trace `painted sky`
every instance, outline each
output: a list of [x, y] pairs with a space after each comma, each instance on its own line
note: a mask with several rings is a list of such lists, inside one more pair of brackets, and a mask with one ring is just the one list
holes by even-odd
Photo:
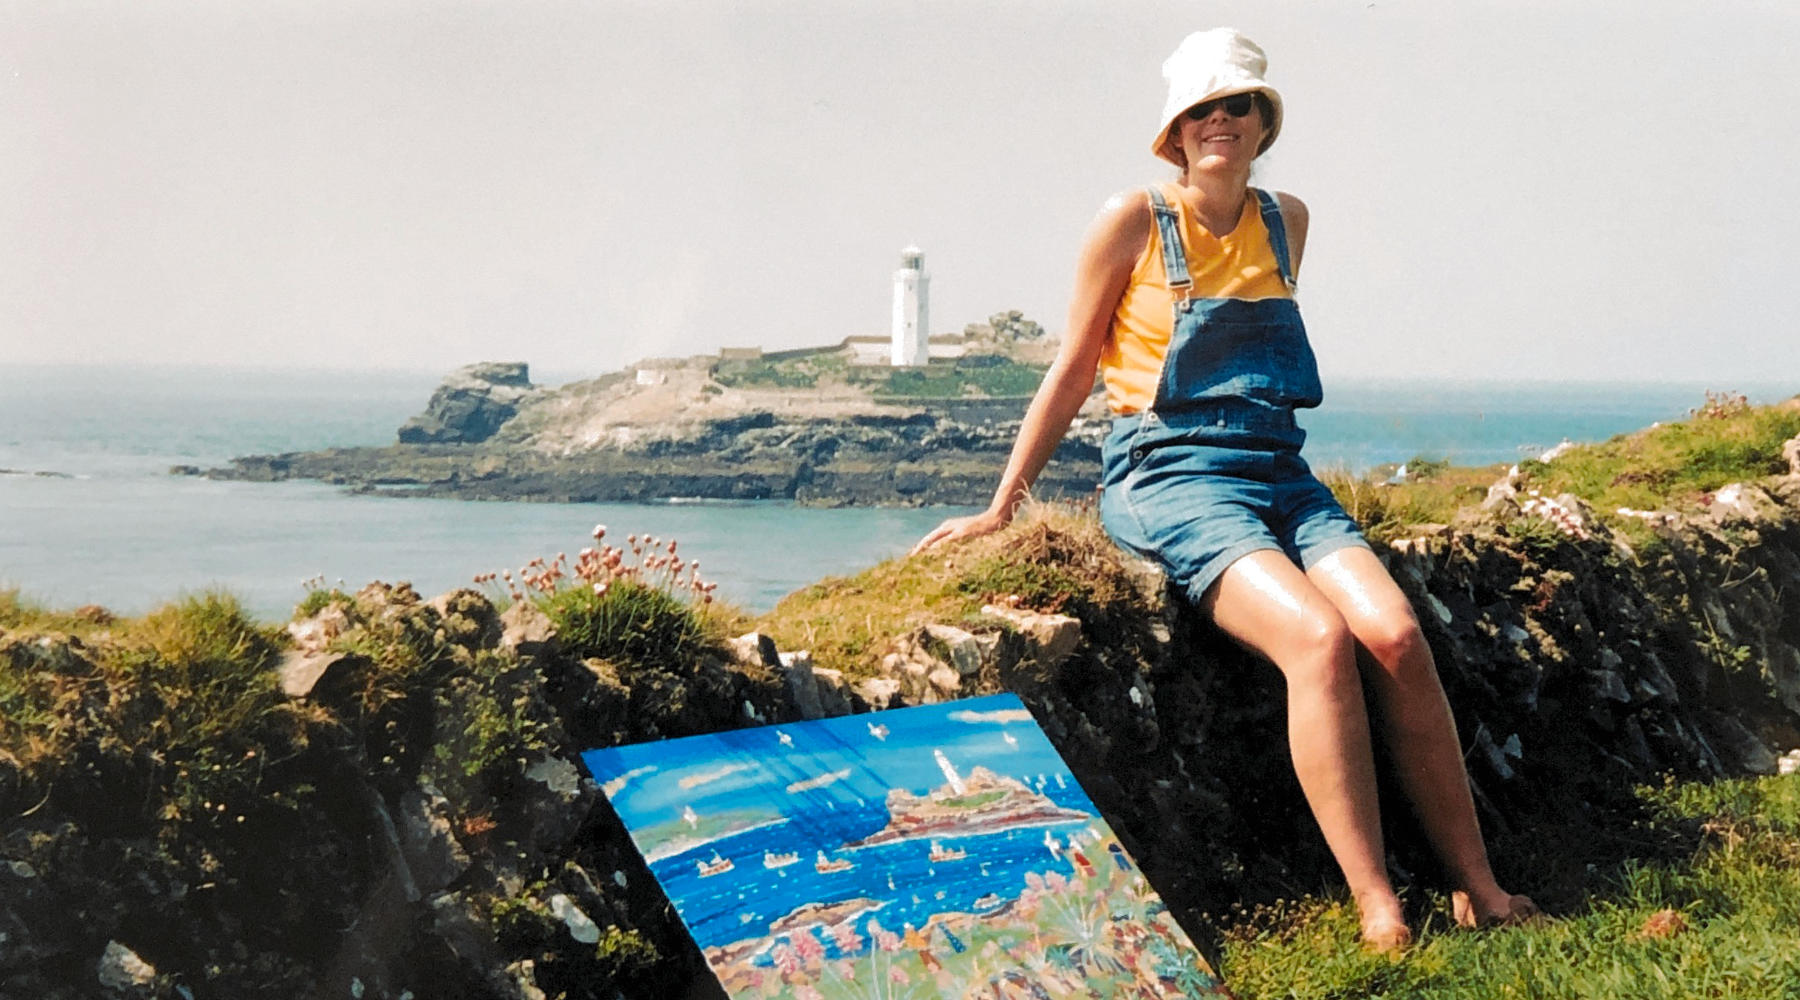
[[889, 276], [904, 245], [924, 247], [939, 333], [1012, 307], [1060, 332], [1076, 245], [1108, 194], [1169, 175], [1146, 151], [1163, 97], [1159, 64], [1187, 30], [1232, 23], [1264, 44], [1289, 117], [1258, 181], [1305, 197], [1315, 220], [1302, 283], [1305, 308], [1327, 376], [1678, 378], [1733, 382], [1800, 371], [1784, 295], [1800, 201], [1791, 176], [1800, 125], [1800, 8], [1789, 1], [1267, 0], [1210, 3], [983, 0], [545, 2], [406, 0], [16, 2], [0, 2], [0, 363], [185, 363], [438, 371], [475, 360], [525, 359], [541, 371], [594, 374], [646, 356], [709, 352], [726, 345], [799, 346], [887, 330]]
[[674, 820], [689, 806], [703, 815], [746, 808], [784, 814], [821, 806], [829, 798], [883, 801], [891, 787], [923, 793], [946, 784], [932, 751], [942, 748], [963, 777], [978, 763], [1007, 776], [1068, 773], [1066, 766], [1015, 695], [997, 695], [945, 705], [917, 707], [903, 711], [742, 730], [586, 752], [584, 759], [618, 811], [634, 828]]

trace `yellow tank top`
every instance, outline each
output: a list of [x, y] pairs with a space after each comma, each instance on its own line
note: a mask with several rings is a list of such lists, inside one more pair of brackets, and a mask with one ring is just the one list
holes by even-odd
[[[1172, 332], [1175, 297], [1163, 268], [1161, 229], [1152, 222], [1149, 241], [1135, 262], [1128, 288], [1119, 301], [1098, 363], [1110, 409], [1117, 414], [1135, 413], [1152, 406]], [[1247, 190], [1238, 223], [1230, 233], [1218, 238], [1203, 228], [1192, 215], [1173, 183], [1160, 186], [1165, 198], [1176, 210], [1193, 285], [1189, 293], [1195, 298], [1291, 298], [1291, 293], [1282, 278], [1254, 190]]]

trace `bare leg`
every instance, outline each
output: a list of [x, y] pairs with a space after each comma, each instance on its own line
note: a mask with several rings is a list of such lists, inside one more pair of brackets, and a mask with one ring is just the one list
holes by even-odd
[[1387, 876], [1368, 719], [1357, 667], [1355, 640], [1342, 615], [1308, 578], [1278, 550], [1256, 551], [1236, 561], [1209, 590], [1203, 604], [1217, 625], [1236, 641], [1273, 662], [1286, 676], [1290, 749], [1302, 790], [1358, 905], [1365, 945], [1392, 952], [1411, 942], [1400, 904]]
[[1331, 554], [1307, 572], [1309, 578], [1340, 613], [1373, 664], [1367, 675], [1382, 711], [1382, 736], [1393, 752], [1402, 788], [1412, 803], [1433, 846], [1457, 883], [1452, 906], [1457, 922], [1469, 926], [1521, 919], [1537, 912], [1528, 897], [1512, 895], [1498, 885], [1491, 869], [1475, 811], [1453, 718], [1429, 649], [1409, 602], [1371, 551], [1355, 546]]

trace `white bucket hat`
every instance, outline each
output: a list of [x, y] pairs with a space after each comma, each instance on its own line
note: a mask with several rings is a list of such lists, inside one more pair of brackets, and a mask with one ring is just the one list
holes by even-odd
[[1280, 95], [1262, 79], [1268, 65], [1266, 55], [1260, 47], [1235, 29], [1222, 27], [1189, 34], [1162, 66], [1162, 72], [1169, 85], [1169, 91], [1152, 149], [1155, 155], [1178, 166], [1184, 165], [1175, 153], [1171, 129], [1177, 118], [1194, 105], [1205, 101], [1247, 92], [1261, 92], [1266, 96], [1273, 111], [1268, 130], [1257, 151], [1259, 155], [1271, 145], [1280, 131], [1283, 113]]

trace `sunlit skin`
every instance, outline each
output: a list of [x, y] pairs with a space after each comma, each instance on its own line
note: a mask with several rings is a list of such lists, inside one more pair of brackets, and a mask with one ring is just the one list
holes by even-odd
[[[1362, 692], [1365, 678], [1380, 708], [1381, 737], [1394, 752], [1402, 788], [1457, 886], [1451, 901], [1457, 922], [1469, 926], [1521, 919], [1537, 912], [1530, 900], [1499, 887], [1490, 867], [1463, 764], [1455, 725], [1432, 658], [1410, 604], [1372, 551], [1354, 547], [1338, 550], [1304, 572], [1278, 550], [1255, 551], [1234, 562], [1202, 596], [1202, 608], [1228, 636], [1279, 667], [1287, 682], [1290, 750], [1303, 791], [1358, 905], [1364, 945], [1384, 952], [1404, 948], [1412, 939], [1385, 867], [1369, 715]], [[1133, 191], [1110, 199], [1090, 228], [1080, 252], [1065, 339], [1028, 410], [991, 505], [979, 514], [946, 520], [918, 543], [913, 552], [997, 531], [1008, 524], [1089, 393], [1102, 347], [1137, 257], [1149, 240], [1154, 219], [1145, 198]], [[1178, 116], [1172, 132], [1183, 167], [1180, 195], [1193, 216], [1214, 235], [1227, 235], [1243, 216], [1251, 168], [1266, 128], [1259, 105], [1238, 119], [1219, 106], [1203, 117]], [[1297, 273], [1310, 219], [1299, 198], [1277, 192]]]

